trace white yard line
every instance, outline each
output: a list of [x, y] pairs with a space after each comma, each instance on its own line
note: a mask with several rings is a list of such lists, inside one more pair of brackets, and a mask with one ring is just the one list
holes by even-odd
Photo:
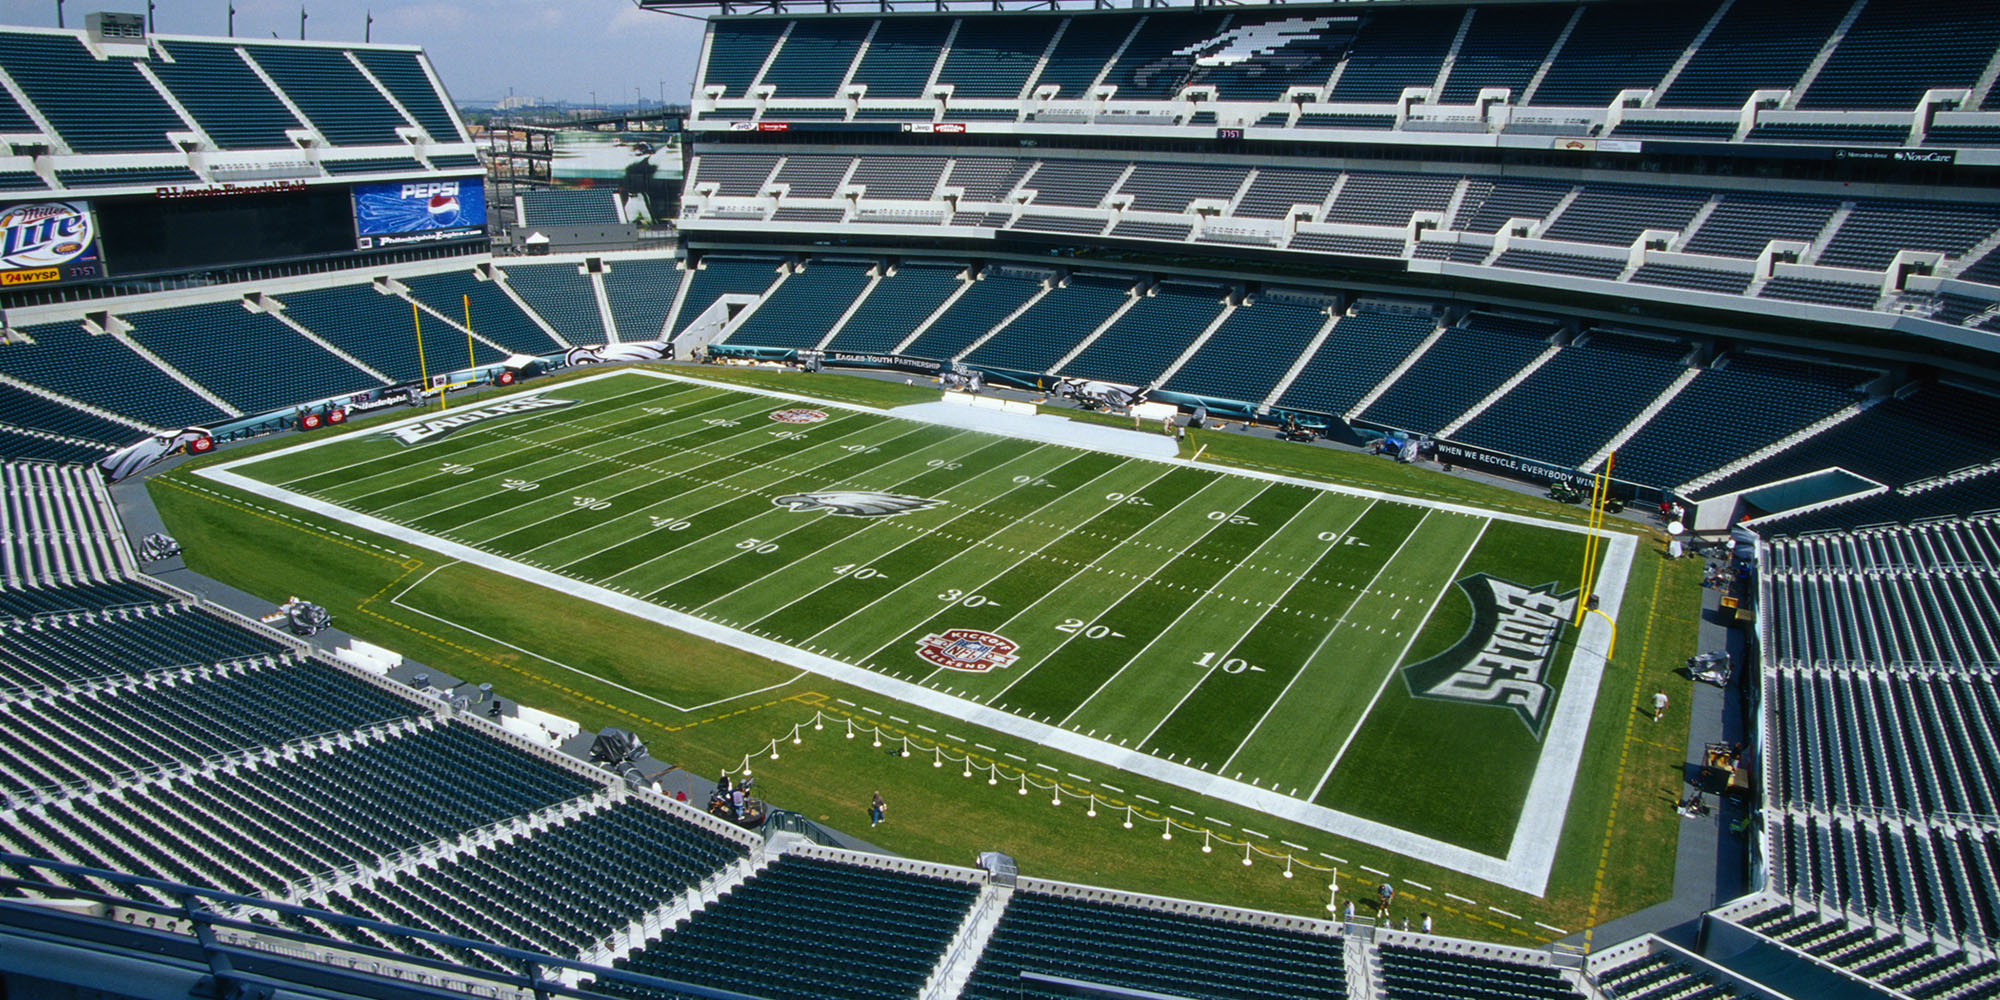
[[[278, 484], [288, 488], [305, 480], [333, 474], [380, 461], [387, 456], [378, 455], [341, 465], [320, 469], [306, 475], [282, 481]], [[582, 408], [615, 401], [633, 395], [645, 395], [654, 391], [648, 387], [599, 399], [576, 403], [577, 409], [566, 409], [559, 412], [565, 415], [581, 415]], [[484, 426], [474, 426], [453, 434], [454, 438], [465, 440], [480, 438], [492, 433], [505, 424], [504, 419]], [[550, 387], [538, 392], [531, 389], [496, 397], [488, 402], [511, 399], [519, 397], [545, 395], [560, 387]], [[409, 420], [395, 422], [392, 426], [400, 426], [404, 423], [450, 415], [449, 411], [433, 412], [425, 410], [416, 414]], [[404, 467], [399, 466], [384, 473], [377, 473], [346, 481], [351, 482], [362, 482], [380, 475], [401, 471]], [[491, 444], [504, 443], [480, 440], [474, 445], [475, 449]], [[691, 397], [696, 400], [714, 397], [705, 395]], [[568, 421], [563, 421], [544, 426], [560, 426]], [[364, 434], [374, 432], [375, 428], [355, 433]], [[677, 394], [669, 399], [682, 399], [681, 395]], [[614, 410], [624, 408], [614, 406]], [[578, 383], [588, 381], [579, 379]]]
[[409, 612], [425, 617], [507, 648], [636, 697], [682, 713], [697, 711], [789, 686], [808, 672], [800, 671], [787, 681], [693, 706], [682, 706], [623, 685], [591, 672], [526, 649], [457, 622], [404, 603], [402, 599], [431, 578], [436, 573], [460, 563], [453, 562], [440, 565], [424, 574], [391, 598], [390, 603]]
[[[1217, 482], [1223, 481], [1221, 477], [1216, 477], [1193, 491], [1180, 501], [1114, 544], [1046, 593], [1025, 605], [1000, 625], [999, 630], [1005, 630], [1009, 625], [1061, 592], [1071, 583], [1090, 572], [1096, 571], [1100, 562], [1112, 554], [1119, 551]], [[1029, 672], [1059, 653], [1069, 642], [1077, 638], [1078, 633], [1069, 633], [1047, 653], [1025, 668], [1023, 673]], [[1144, 583], [1143, 579], [1104, 607], [1107, 612]], [[946, 668], [937, 668], [919, 683], [928, 683]], [[1148, 489], [1164, 478], [1164, 474], [1140, 489]]]
[[[1138, 662], [1158, 641], [1198, 607], [1205, 598], [1213, 594], [1217, 586], [1227, 579], [1233, 569], [1217, 579], [1216, 583], [1197, 595], [1169, 625], [1147, 641], [1143, 647], [1129, 658], [1074, 709], [1058, 722], [1058, 726], [1065, 723], [1106, 689], [1134, 663]], [[1155, 579], [1159, 572], [1172, 565], [1186, 553], [1200, 546], [1215, 531], [1229, 522], [1225, 518], [1217, 520], [1197, 538], [1145, 576], [1133, 590]], [[1267, 486], [1250, 495], [1229, 512], [1233, 516], [1269, 490]], [[1028, 675], [1023, 673], [990, 699], [989, 703], [998, 700]], [[1050, 662], [1045, 658], [1042, 663]]]
[[[1232, 640], [1226, 650], [1220, 650], [1221, 655], [1214, 658], [1214, 662], [1206, 668], [1200, 678], [1184, 692], [1180, 699], [1167, 711], [1143, 737], [1132, 744], [1134, 748], [1141, 748], [1154, 737], [1162, 726], [1192, 697], [1194, 693], [1203, 687], [1222, 663], [1226, 662], [1228, 655], [1266, 619], [1272, 611], [1282, 604], [1284, 599], [1305, 575], [1301, 574], [1293, 579], [1279, 598], [1269, 604], [1257, 617], [1236, 639]], [[1249, 555], [1245, 557], [1241, 564], [1229, 570], [1195, 601], [1197, 605], [1204, 601], [1218, 589], [1223, 587], [1234, 575], [1237, 571], [1250, 564], [1262, 549], [1280, 535], [1312, 506], [1316, 496], [1304, 504], [1299, 506], [1287, 520], [1258, 544]], [[1163, 631], [1155, 641], [1171, 632], [1171, 626], [1167, 631]], [[1339, 541], [1327, 544], [1329, 549]], [[1120, 672], [1125, 668], [1121, 665]], [[1257, 496], [1263, 496], [1262, 491]]]
[[[1483, 522], [1475, 537], [1464, 549], [1458, 562], [1446, 577], [1442, 588], [1412, 632], [1402, 651], [1388, 665], [1378, 686], [1365, 709], [1358, 717], [1320, 779], [1314, 786], [1308, 798], [1316, 799], [1359, 731], [1365, 724], [1390, 681], [1396, 676], [1409, 649], [1421, 634], [1432, 613], [1447, 597], [1465, 563], [1478, 544], [1490, 522]], [[1420, 521], [1398, 548], [1397, 553], [1419, 532], [1424, 521]], [[1366, 588], [1347, 609], [1349, 614], [1367, 592]], [[1343, 624], [1348, 616], [1343, 614], [1342, 619]]]
[[[1369, 591], [1364, 587], [1350, 604], [1348, 610], [1322, 637], [1320, 641], [1311, 652], [1301, 663], [1298, 669], [1280, 692], [1272, 701], [1263, 714], [1219, 768], [1226, 771], [1243, 749], [1254, 737], [1278, 706], [1282, 703], [1298, 680], [1303, 677], [1314, 661], [1321, 653], [1334, 634], [1336, 634], [1355, 604]], [[1333, 542], [1321, 554], [1321, 559], [1335, 547], [1339, 546], [1359, 522], [1379, 501], [1372, 501], [1338, 534]], [[1317, 566], [1317, 559], [1314, 566], [1307, 569], [1307, 575]], [[1395, 557], [1393, 553], [1389, 558], [1392, 563]], [[1377, 579], [1381, 575], [1378, 569]], [[1291, 593], [1288, 587], [1287, 596]], [[1385, 562], [1384, 569], [1389, 564]]]

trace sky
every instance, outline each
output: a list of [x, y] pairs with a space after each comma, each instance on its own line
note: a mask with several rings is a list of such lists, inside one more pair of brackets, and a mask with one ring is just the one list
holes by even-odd
[[[646, 102], [686, 103], [691, 92], [703, 25], [698, 20], [641, 11], [628, 0], [305, 0], [307, 39], [362, 41], [366, 14], [373, 11], [372, 41], [423, 46], [453, 99], [461, 103], [495, 101], [511, 93], [579, 104], [589, 102], [594, 90], [598, 104]], [[230, 0], [155, 0], [155, 29], [163, 34], [224, 35]], [[297, 39], [300, 0], [235, 0], [237, 37]], [[57, 0], [0, 0], [0, 22], [10, 26], [55, 27]], [[86, 14], [98, 10], [143, 12], [145, 0], [65, 0], [62, 9], [66, 26], [80, 29]]]

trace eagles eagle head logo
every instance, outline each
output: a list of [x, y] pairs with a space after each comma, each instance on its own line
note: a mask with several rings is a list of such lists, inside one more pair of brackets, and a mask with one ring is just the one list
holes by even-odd
[[938, 500], [871, 491], [822, 491], [784, 495], [775, 498], [772, 504], [796, 512], [825, 510], [837, 515], [859, 517], [875, 517], [890, 516], [927, 509], [943, 502]]

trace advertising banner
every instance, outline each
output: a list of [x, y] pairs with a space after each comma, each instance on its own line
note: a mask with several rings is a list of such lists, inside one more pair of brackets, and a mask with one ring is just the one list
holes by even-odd
[[485, 236], [486, 212], [482, 178], [459, 178], [451, 180], [391, 182], [357, 185], [352, 189], [357, 249], [366, 250], [442, 242]]
[[0, 209], [0, 288], [28, 285], [42, 285], [102, 278], [105, 272], [98, 244], [98, 231], [88, 203], [80, 201], [20, 203]]

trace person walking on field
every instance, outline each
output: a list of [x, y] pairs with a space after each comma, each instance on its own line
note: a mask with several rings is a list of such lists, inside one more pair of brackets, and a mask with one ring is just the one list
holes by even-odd
[[1668, 696], [1663, 688], [1657, 690], [1653, 698], [1653, 722], [1660, 722], [1669, 703]]
[[886, 809], [886, 801], [878, 790], [877, 791], [873, 793], [869, 809], [871, 821], [871, 828], [878, 825], [885, 819]]

